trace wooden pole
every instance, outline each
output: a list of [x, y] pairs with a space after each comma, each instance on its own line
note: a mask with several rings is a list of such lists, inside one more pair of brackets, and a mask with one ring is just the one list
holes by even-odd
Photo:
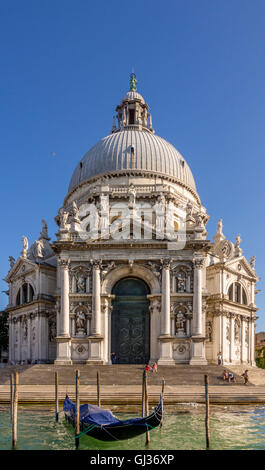
[[97, 406], [100, 407], [101, 407], [101, 391], [100, 378], [100, 374], [101, 373], [97, 372]]
[[206, 449], [209, 449], [210, 445], [210, 439], [209, 420], [209, 395], [208, 390], [209, 380], [209, 376], [207, 375], [204, 376], [205, 390], [205, 401], [206, 405], [205, 422], [206, 440]]
[[19, 376], [17, 371], [15, 374], [14, 385], [13, 404], [13, 411], [12, 430], [12, 448], [15, 449], [16, 449], [17, 443], [17, 420], [18, 400], [18, 392]]
[[58, 422], [59, 416], [59, 405], [58, 388], [58, 373], [56, 370], [55, 375], [55, 416], [56, 422]]
[[[162, 389], [161, 393], [162, 399], [162, 406], [163, 408], [164, 396], [165, 384], [165, 380], [163, 377], [162, 382]], [[160, 423], [160, 428], [162, 427], [163, 423], [163, 415]]]
[[75, 432], [75, 445], [77, 450], [79, 446], [79, 437], [76, 437], [79, 435], [80, 431], [80, 403], [79, 384], [80, 374], [79, 370], [76, 370], [76, 413]]
[[[149, 414], [149, 404], [148, 391], [148, 387], [147, 374], [145, 374], [145, 415], [148, 416]], [[150, 433], [147, 427], [146, 436], [146, 444], [147, 446], [150, 442]]]
[[145, 382], [146, 376], [146, 372], [144, 369], [143, 373], [142, 384], [142, 417], [146, 416], [145, 415]]
[[10, 377], [10, 417], [12, 423], [13, 420], [13, 384], [14, 380], [13, 378], [13, 374], [11, 374]]

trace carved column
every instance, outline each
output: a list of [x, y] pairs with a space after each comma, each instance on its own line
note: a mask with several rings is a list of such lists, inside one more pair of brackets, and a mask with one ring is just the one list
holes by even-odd
[[[69, 265], [70, 261], [69, 258], [59, 258], [58, 263], [60, 270], [61, 291], [60, 308], [60, 318], [59, 335], [56, 339], [57, 345], [57, 357], [55, 363], [60, 365], [63, 364], [71, 364], [71, 345], [70, 328], [69, 305]], [[58, 315], [57, 318], [58, 321]]]
[[93, 268], [92, 291], [92, 334], [90, 338], [90, 347], [89, 351], [90, 356], [87, 361], [87, 363], [102, 364], [105, 362], [103, 342], [103, 336], [101, 336], [101, 271], [100, 273], [101, 265], [101, 261], [100, 260], [96, 261], [93, 261]]
[[101, 296], [100, 275], [100, 264], [98, 263], [94, 263], [93, 268], [93, 290], [92, 301], [93, 323], [93, 328], [92, 333], [95, 335], [99, 335], [100, 337], [101, 331]]
[[157, 364], [166, 365], [172, 365], [176, 363], [173, 359], [172, 340], [170, 333], [170, 295], [170, 260], [163, 260], [162, 269], [162, 275], [161, 308], [161, 336], [159, 337], [160, 345], [160, 356]]
[[162, 322], [161, 335], [164, 336], [170, 336], [170, 263], [167, 259], [163, 264], [162, 273]]
[[192, 338], [191, 347], [191, 352], [190, 365], [206, 365], [207, 361], [205, 357], [205, 344], [204, 342], [205, 338], [203, 335], [203, 327], [202, 320], [203, 316], [202, 309], [202, 270], [204, 266], [204, 258], [200, 256], [195, 256], [193, 263], [194, 263], [194, 267], [193, 306]]
[[159, 357], [159, 350], [157, 341], [161, 328], [160, 322], [161, 312], [161, 301], [160, 296], [152, 297], [154, 296], [147, 296], [147, 298], [150, 298], [150, 303], [149, 307], [150, 315], [150, 361], [152, 362], [156, 361]]
[[192, 334], [196, 336], [202, 335], [203, 331], [202, 324], [202, 269], [204, 265], [204, 258], [199, 258], [194, 260], [194, 283], [193, 306], [193, 317], [194, 315], [193, 324], [193, 330]]
[[61, 327], [60, 336], [70, 337], [69, 336], [69, 260], [67, 259], [61, 259], [60, 261], [61, 273]]

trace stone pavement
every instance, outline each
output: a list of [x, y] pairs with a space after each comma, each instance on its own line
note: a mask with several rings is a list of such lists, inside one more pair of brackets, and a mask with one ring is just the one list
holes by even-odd
[[[97, 403], [97, 390], [96, 383], [98, 370], [100, 374], [101, 390], [101, 401], [103, 406], [113, 407], [122, 405], [127, 406], [140, 405], [141, 401], [143, 365], [113, 365], [109, 366], [80, 364], [71, 366], [56, 366], [52, 364], [17, 366], [0, 368], [0, 404], [8, 403], [10, 398], [10, 374], [16, 370], [19, 372], [19, 403], [53, 404], [55, 395], [54, 384], [55, 370], [59, 374], [59, 398], [62, 403], [66, 393], [74, 400], [75, 394], [75, 370], [80, 369], [80, 394], [81, 402]], [[220, 377], [224, 367], [215, 365], [203, 366], [175, 365], [177, 366], [160, 366], [157, 373], [148, 372], [148, 390], [150, 405], [157, 404], [161, 390], [162, 379], [165, 379], [165, 404], [172, 406], [181, 403], [204, 403], [205, 398], [204, 391], [204, 374], [209, 375], [209, 393], [211, 403], [221, 404], [228, 403], [246, 404], [253, 403], [265, 404], [265, 370], [248, 367], [250, 380], [248, 385], [243, 385], [243, 378], [239, 376], [246, 368], [241, 366], [232, 367], [236, 380], [235, 384], [224, 383]]]

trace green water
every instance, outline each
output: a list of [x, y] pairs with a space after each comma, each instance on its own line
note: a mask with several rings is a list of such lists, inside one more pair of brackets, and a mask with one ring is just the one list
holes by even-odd
[[[210, 424], [210, 433], [211, 449], [218, 450], [226, 450], [253, 449], [260, 450], [265, 449], [265, 407], [260, 406], [236, 407], [229, 406], [225, 407], [211, 407]], [[60, 414], [59, 423], [55, 422], [53, 409], [37, 409], [20, 406], [18, 414], [18, 450], [74, 450], [75, 446], [73, 428], [65, 420], [63, 414]], [[183, 406], [179, 406], [175, 413], [166, 413], [163, 427], [152, 430], [150, 434], [151, 442], [147, 449], [152, 450], [205, 450], [205, 436], [204, 405]], [[101, 442], [83, 435], [80, 439], [80, 450], [146, 450], [145, 437], [141, 436], [129, 440], [114, 442]], [[9, 409], [5, 407], [0, 407], [0, 450], [11, 450], [11, 426]], [[135, 417], [133, 414], [116, 414], [120, 417]]]

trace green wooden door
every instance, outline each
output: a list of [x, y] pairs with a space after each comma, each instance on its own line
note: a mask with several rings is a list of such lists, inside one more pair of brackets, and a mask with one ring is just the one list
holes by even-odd
[[150, 326], [149, 303], [146, 296], [150, 292], [148, 287], [142, 280], [135, 278], [127, 278], [118, 282], [113, 289], [113, 294], [115, 294], [115, 299], [113, 303], [112, 320], [111, 351], [116, 353], [118, 359], [118, 363], [124, 364], [128, 363], [135, 364], [143, 364], [149, 361], [150, 355]]

